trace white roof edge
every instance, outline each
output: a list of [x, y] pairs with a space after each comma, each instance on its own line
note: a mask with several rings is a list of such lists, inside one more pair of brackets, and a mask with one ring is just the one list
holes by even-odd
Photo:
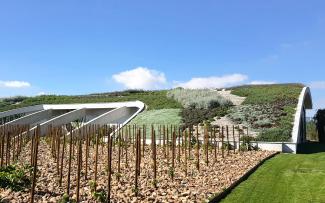
[[21, 113], [25, 113], [35, 111], [46, 110], [51, 109], [58, 110], [63, 109], [61, 110], [68, 109], [79, 109], [83, 108], [92, 109], [96, 109], [115, 108], [119, 108], [124, 106], [127, 107], [136, 107], [142, 110], [144, 108], [145, 104], [142, 102], [137, 100], [137, 101], [118, 102], [100, 103], [85, 103], [65, 104], [43, 104], [25, 107], [10, 110], [2, 112], [0, 112], [0, 118], [12, 115]]
[[[297, 104], [295, 116], [294, 120], [294, 124], [292, 132], [292, 142], [294, 143], [298, 143], [298, 140], [300, 128], [301, 123], [300, 120], [304, 105], [306, 104], [307, 105], [306, 108], [308, 109], [312, 109], [312, 104], [311, 93], [309, 87], [304, 87], [301, 92], [299, 96], [298, 104]], [[307, 100], [307, 104], [306, 102]]]
[[82, 108], [93, 109], [102, 109], [111, 108], [130, 107], [136, 107], [142, 109], [144, 108], [144, 103], [140, 101], [129, 101], [127, 102], [119, 102], [101, 103], [88, 103], [70, 104], [45, 104], [43, 105], [44, 109], [78, 109]]
[[36, 105], [24, 107], [19, 108], [15, 109], [7, 110], [9, 111], [0, 112], [0, 118], [16, 114], [24, 113], [28, 113], [30, 112], [44, 110], [44, 105], [42, 104], [38, 105]]

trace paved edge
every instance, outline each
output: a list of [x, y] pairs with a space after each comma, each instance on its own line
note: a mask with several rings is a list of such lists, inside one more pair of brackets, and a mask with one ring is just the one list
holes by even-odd
[[226, 189], [222, 192], [220, 193], [211, 200], [210, 199], [209, 203], [217, 203], [224, 199], [225, 198], [241, 183], [249, 178], [249, 176], [253, 174], [264, 162], [274, 157], [279, 154], [281, 153], [279, 152], [277, 152], [267, 157], [262, 160], [256, 165], [248, 171], [236, 181], [233, 183]]

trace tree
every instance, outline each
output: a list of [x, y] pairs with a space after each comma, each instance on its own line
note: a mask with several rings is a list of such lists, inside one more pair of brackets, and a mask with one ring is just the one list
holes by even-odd
[[319, 109], [316, 114], [314, 118], [316, 120], [316, 124], [319, 138], [319, 142], [324, 143], [325, 143], [325, 128], [324, 130], [325, 126], [325, 109]]

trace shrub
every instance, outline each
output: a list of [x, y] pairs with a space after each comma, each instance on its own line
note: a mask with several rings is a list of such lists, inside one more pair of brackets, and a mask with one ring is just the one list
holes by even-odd
[[20, 191], [30, 186], [31, 182], [28, 176], [25, 175], [29, 172], [30, 172], [31, 167], [27, 165], [23, 167], [19, 167], [15, 165], [8, 165], [10, 166], [0, 168], [0, 187], [3, 188], [9, 188], [15, 191]]
[[169, 177], [174, 178], [175, 174], [175, 169], [173, 167], [169, 167], [168, 172]]
[[257, 126], [259, 128], [268, 128], [272, 127], [272, 123], [271, 119], [267, 118], [264, 118], [266, 119], [258, 120], [254, 123], [256, 127]]
[[233, 150], [234, 148], [234, 146], [229, 143], [225, 142], [223, 142], [222, 145], [221, 149], [229, 150]]
[[325, 132], [324, 128], [325, 124], [325, 109], [319, 109], [316, 114], [314, 118], [315, 119], [318, 132], [318, 137], [320, 142], [325, 143]]
[[168, 97], [173, 99], [177, 101], [182, 104], [185, 108], [209, 109], [217, 108], [221, 106], [231, 106], [232, 104], [231, 100], [226, 99], [219, 95], [216, 91], [205, 89], [187, 89], [177, 88], [172, 90], [168, 91], [167, 96]]
[[64, 193], [60, 200], [57, 202], [62, 203], [76, 203], [76, 200], [71, 198], [70, 198], [68, 194]]
[[93, 192], [92, 195], [95, 200], [99, 202], [106, 202], [107, 196], [106, 190], [105, 192], [102, 188], [101, 190]]
[[217, 117], [222, 117], [226, 115], [228, 115], [227, 114], [229, 107], [217, 107], [219, 108], [209, 109], [211, 110], [206, 109], [188, 108], [183, 108], [180, 114], [182, 118], [182, 122], [187, 126], [195, 125], [202, 123], [202, 125], [205, 125], [201, 122], [207, 121], [211, 121], [215, 119], [212, 118], [219, 116]]
[[290, 141], [291, 137], [291, 128], [290, 130], [286, 129], [278, 128], [274, 128], [270, 129], [266, 129], [261, 132], [257, 137], [256, 139], [259, 141], [277, 142], [285, 142]]
[[269, 104], [267, 104], [262, 105], [244, 105], [233, 108], [230, 111], [229, 117], [234, 121], [239, 124], [244, 124], [252, 126], [252, 128], [256, 129], [265, 128], [269, 128], [274, 127], [277, 122], [278, 124], [280, 119], [283, 114], [283, 110], [276, 108], [273, 106]]
[[236, 107], [231, 110], [229, 117], [235, 122], [240, 124], [244, 123], [261, 132], [257, 139], [264, 141], [290, 141], [293, 125], [295, 110], [298, 100], [298, 98], [303, 87], [303, 84], [277, 84], [275, 85], [251, 85], [232, 88], [232, 94], [246, 97], [246, 98], [242, 106]]
[[251, 136], [250, 136], [245, 135], [241, 137], [240, 140], [241, 141], [242, 141], [241, 145], [240, 146], [241, 151], [247, 151], [247, 150], [249, 151], [253, 149], [252, 143], [251, 142], [255, 140], [255, 138]]
[[11, 104], [15, 104], [23, 101], [29, 97], [21, 96], [16, 96], [14, 97], [5, 98], [1, 101], [6, 102]]
[[97, 183], [95, 181], [91, 180], [90, 182], [89, 180], [89, 184], [91, 192], [95, 192], [96, 191], [96, 187]]
[[307, 130], [307, 139], [311, 141], [318, 141], [318, 134], [316, 124], [314, 120], [307, 122], [306, 128]]

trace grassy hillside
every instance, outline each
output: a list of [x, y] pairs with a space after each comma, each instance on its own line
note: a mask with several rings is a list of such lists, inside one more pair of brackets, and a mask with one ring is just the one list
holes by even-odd
[[[163, 123], [165, 124], [173, 122], [176, 124], [182, 123], [186, 125], [196, 125], [200, 123], [213, 121], [215, 117], [221, 117], [227, 115], [234, 121], [239, 124], [243, 124], [251, 127], [261, 133], [256, 139], [266, 141], [289, 141], [291, 137], [295, 110], [303, 85], [299, 84], [278, 84], [274, 85], [254, 85], [242, 86], [230, 88], [235, 95], [246, 97], [244, 103], [239, 106], [233, 107], [231, 101], [220, 96], [217, 91], [205, 89], [201, 90], [193, 90], [178, 88], [171, 90], [152, 91], [130, 90], [120, 92], [116, 92], [74, 96], [62, 96], [48, 95], [32, 97], [18, 97], [8, 98], [0, 100], [0, 111], [5, 111], [11, 109], [40, 104], [80, 103], [113, 102], [140, 100], [147, 105], [147, 110], [139, 115], [134, 122], [141, 123]], [[162, 109], [166, 111], [150, 111]]]
[[168, 91], [167, 96], [181, 103], [183, 107], [180, 113], [182, 118], [182, 123], [187, 126], [196, 125], [205, 122], [209, 123], [214, 120], [215, 117], [220, 117], [226, 115], [228, 111], [229, 107], [233, 105], [231, 101], [223, 97], [216, 91], [208, 89], [194, 89], [196, 90], [189, 89], [178, 88]]
[[181, 118], [179, 114], [180, 114], [181, 110], [179, 109], [160, 109], [158, 110], [153, 110], [145, 111], [140, 114], [136, 118], [132, 120], [131, 124], [133, 123], [139, 125], [145, 125], [143, 124], [150, 126], [151, 124], [172, 125], [177, 125], [181, 124]]
[[238, 123], [243, 123], [250, 126], [256, 130], [261, 132], [257, 139], [265, 141], [290, 141], [295, 111], [298, 101], [299, 96], [303, 87], [301, 84], [277, 84], [275, 85], [256, 85], [236, 87], [232, 89], [232, 94], [240, 96], [246, 97], [244, 103], [240, 106], [232, 109], [229, 113], [229, 117]]
[[243, 86], [232, 88], [232, 94], [234, 94], [240, 96], [246, 97], [246, 99], [243, 104], [261, 104], [280, 103], [282, 102], [288, 104], [292, 103], [296, 104], [298, 100], [299, 95], [304, 85], [300, 84], [276, 84], [272, 85], [251, 85]]
[[168, 91], [167, 96], [179, 102], [186, 108], [191, 108], [206, 109], [210, 109], [215, 108], [221, 106], [228, 106], [232, 105], [232, 102], [226, 99], [221, 96], [215, 91], [207, 89], [189, 89], [178, 88]]
[[221, 202], [227, 203], [238, 202], [238, 203], [245, 202], [266, 202], [294, 202], [298, 203], [313, 202], [325, 202], [325, 153], [319, 153], [317, 154], [304, 155], [302, 154], [281, 154], [269, 160], [263, 165], [245, 181], [235, 188], [229, 196]]
[[182, 122], [180, 114], [181, 110], [182, 109], [159, 109], [157, 110], [148, 110], [144, 111], [131, 121], [130, 125], [135, 124], [140, 126], [142, 125], [146, 125], [147, 138], [148, 137], [149, 138], [151, 134], [151, 125], [154, 125], [157, 130], [159, 125], [172, 125], [179, 126]]
[[106, 93], [96, 94], [76, 96], [64, 96], [48, 95], [32, 97], [16, 97], [4, 99], [0, 102], [0, 112], [16, 108], [40, 104], [49, 104], [72, 103], [88, 103], [109, 102], [113, 102], [130, 101], [139, 100], [143, 102], [147, 105], [148, 109], [154, 109], [177, 108], [181, 108], [181, 104], [174, 100], [166, 96], [167, 91], [164, 90], [160, 91], [135, 91], [127, 90], [129, 91]]

